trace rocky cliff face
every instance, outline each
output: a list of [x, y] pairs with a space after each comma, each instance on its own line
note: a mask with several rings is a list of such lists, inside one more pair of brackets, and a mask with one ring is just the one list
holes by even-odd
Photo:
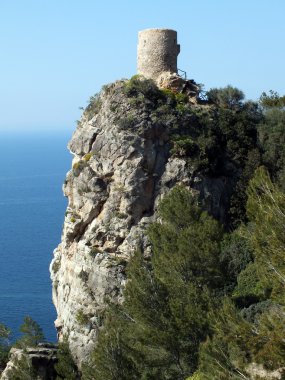
[[176, 184], [183, 184], [199, 193], [205, 207], [222, 219], [230, 196], [232, 184], [223, 177], [208, 178], [198, 174], [184, 157], [171, 154], [170, 130], [175, 122], [175, 117], [165, 118], [159, 114], [157, 103], [151, 94], [131, 96], [126, 92], [127, 82], [119, 81], [104, 88], [98, 96], [94, 98], [84, 112], [81, 120], [69, 144], [69, 149], [74, 156], [71, 169], [68, 173], [64, 185], [64, 193], [68, 198], [68, 202], [61, 242], [54, 252], [54, 258], [50, 266], [53, 285], [53, 301], [57, 311], [58, 317], [55, 323], [60, 337], [67, 336], [73, 356], [79, 365], [84, 361], [96, 342], [98, 332], [102, 324], [102, 318], [107, 301], [120, 301], [126, 280], [125, 267], [134, 250], [140, 247], [147, 256], [151, 250], [145, 233], [147, 226], [155, 219], [157, 205], [161, 197]]

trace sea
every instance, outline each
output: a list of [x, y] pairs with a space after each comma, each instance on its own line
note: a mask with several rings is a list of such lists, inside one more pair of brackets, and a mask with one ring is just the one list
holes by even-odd
[[49, 271], [49, 266], [54, 248], [60, 243], [62, 228], [67, 201], [62, 192], [62, 186], [65, 176], [71, 165], [71, 156], [66, 147], [71, 136], [71, 132], [27, 133], [0, 133], [0, 322], [11, 328], [13, 341], [19, 337], [19, 328], [25, 316], [31, 316], [42, 328], [47, 341], [56, 342], [56, 332], [54, 328], [54, 322], [56, 314], [52, 301], [51, 281]]

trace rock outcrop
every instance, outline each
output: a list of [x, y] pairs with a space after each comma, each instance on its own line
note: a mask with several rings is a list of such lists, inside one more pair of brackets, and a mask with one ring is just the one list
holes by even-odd
[[[57, 362], [57, 349], [58, 349], [56, 345], [48, 344], [43, 343], [36, 347], [23, 349], [17, 348], [12, 348], [10, 352], [10, 358], [4, 371], [0, 376], [1, 380], [8, 380], [12, 379], [28, 378], [29, 374], [29, 368], [31, 371], [31, 375], [29, 378], [36, 376], [35, 378], [41, 380], [52, 380], [56, 379], [56, 372], [54, 367]], [[15, 371], [17, 371], [17, 375], [15, 375]]]
[[128, 81], [120, 81], [105, 87], [99, 95], [91, 100], [69, 144], [69, 148], [74, 157], [71, 169], [67, 175], [63, 190], [68, 202], [61, 242], [54, 252], [54, 258], [50, 267], [53, 286], [53, 299], [58, 317], [55, 323], [60, 339], [67, 336], [71, 351], [79, 367], [87, 357], [96, 342], [98, 332], [102, 325], [102, 318], [108, 301], [117, 302], [122, 301], [122, 291], [126, 282], [126, 264], [135, 250], [140, 247], [147, 256], [151, 250], [146, 234], [146, 228], [155, 219], [158, 202], [164, 194], [177, 184], [183, 184], [199, 194], [206, 208], [221, 219], [225, 212], [231, 192], [232, 184], [222, 177], [208, 178], [198, 174], [185, 158], [171, 154], [171, 144], [169, 131], [176, 120], [160, 117], [151, 96], [140, 99], [144, 96], [129, 97], [125, 91]]
[[199, 101], [199, 95], [201, 88], [194, 80], [190, 80], [184, 79], [179, 75], [175, 73], [168, 72], [164, 72], [157, 78], [156, 82], [159, 88], [172, 90], [177, 93], [181, 93], [186, 94], [189, 98], [189, 102], [196, 105]]

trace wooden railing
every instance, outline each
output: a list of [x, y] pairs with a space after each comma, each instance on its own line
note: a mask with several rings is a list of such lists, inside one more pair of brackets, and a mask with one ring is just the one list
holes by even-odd
[[184, 79], [186, 80], [187, 79], [187, 75], [186, 71], [184, 71], [180, 69], [178, 69], [178, 75]]

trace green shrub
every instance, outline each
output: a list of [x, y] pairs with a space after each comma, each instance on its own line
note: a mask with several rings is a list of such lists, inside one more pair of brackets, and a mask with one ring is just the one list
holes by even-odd
[[5, 367], [8, 361], [8, 356], [10, 348], [10, 336], [11, 332], [8, 328], [8, 327], [1, 323], [0, 324], [0, 375], [1, 373], [1, 372]]
[[117, 211], [114, 213], [115, 217], [116, 217], [120, 219], [126, 219], [128, 215], [124, 213]]
[[189, 102], [189, 99], [187, 95], [182, 93], [177, 93], [176, 92], [175, 97], [177, 104], [184, 104]]
[[15, 358], [14, 363], [15, 365], [11, 368], [10, 368], [8, 372], [8, 376], [9, 380], [31, 380], [38, 379], [38, 373], [36, 373], [36, 371], [33, 367], [31, 361], [28, 356], [25, 354], [18, 358]]
[[132, 129], [138, 124], [138, 120], [136, 116], [134, 115], [129, 115], [125, 117], [120, 117], [115, 119], [116, 124], [123, 130]]
[[58, 260], [54, 261], [54, 262], [52, 266], [52, 270], [55, 274], [56, 273], [59, 271], [60, 267], [60, 262], [61, 261]]
[[231, 293], [236, 286], [238, 275], [244, 270], [249, 263], [253, 261], [253, 251], [244, 237], [242, 237], [240, 232], [241, 231], [237, 230], [233, 232], [225, 235], [222, 242], [221, 247], [220, 261], [224, 272], [225, 284], [225, 289]]
[[223, 88], [214, 88], [208, 91], [206, 94], [208, 98], [209, 102], [213, 103], [218, 106], [232, 109], [236, 109], [240, 108], [244, 99], [244, 93], [240, 90], [236, 88], [229, 85], [227, 87]]
[[124, 92], [127, 96], [128, 97], [135, 97], [142, 96], [147, 99], [149, 100], [156, 101], [159, 97], [160, 99], [162, 95], [160, 91], [153, 80], [149, 79], [146, 79], [140, 76], [136, 75], [129, 80], [130, 81], [125, 82], [124, 87]]
[[91, 248], [89, 252], [89, 255], [94, 258], [99, 253], [101, 253], [101, 251], [98, 247], [94, 246], [92, 247]]
[[89, 323], [89, 316], [85, 314], [84, 313], [82, 309], [81, 309], [77, 312], [76, 316], [76, 320], [81, 326], [85, 325]]
[[81, 270], [81, 271], [78, 276], [79, 276], [80, 279], [85, 283], [87, 283], [89, 276], [87, 272], [83, 270]]
[[91, 152], [86, 154], [83, 156], [83, 159], [87, 162], [90, 160], [93, 155], [93, 153]]
[[202, 374], [198, 372], [195, 372], [192, 376], [187, 378], [186, 380], [204, 380]]
[[57, 373], [57, 377], [56, 380], [78, 380], [78, 370], [75, 364], [70, 351], [68, 343], [66, 337], [61, 343], [60, 341], [58, 348], [57, 357], [58, 361], [55, 367]]
[[33, 320], [30, 316], [25, 316], [24, 319], [23, 323], [20, 327], [20, 331], [23, 335], [16, 341], [15, 346], [18, 347], [22, 348], [29, 347], [34, 347], [38, 345], [38, 343], [46, 341], [42, 329], [37, 322]]
[[280, 96], [276, 91], [270, 90], [268, 95], [266, 92], [264, 92], [262, 93], [259, 100], [262, 107], [266, 108], [264, 109], [277, 108], [284, 108], [285, 104], [285, 96]]
[[80, 160], [76, 162], [75, 162], [72, 167], [74, 176], [76, 177], [80, 176], [79, 175], [86, 165], [86, 161], [84, 160]]
[[88, 106], [86, 108], [84, 111], [84, 115], [87, 119], [88, 121], [92, 119], [100, 110], [102, 105], [102, 101], [99, 94], [95, 94], [95, 95], [90, 97]]
[[178, 136], [172, 140], [173, 144], [173, 147], [170, 152], [173, 156], [180, 157], [186, 156], [189, 157], [193, 157], [197, 155], [199, 151], [199, 148], [196, 142], [194, 142], [192, 137], [187, 136]]
[[257, 266], [253, 263], [249, 263], [245, 269], [239, 274], [237, 281], [237, 285], [234, 291], [232, 296], [239, 306], [243, 306], [246, 307], [253, 303], [255, 303], [265, 299], [267, 291], [264, 288], [260, 282], [260, 278]]

